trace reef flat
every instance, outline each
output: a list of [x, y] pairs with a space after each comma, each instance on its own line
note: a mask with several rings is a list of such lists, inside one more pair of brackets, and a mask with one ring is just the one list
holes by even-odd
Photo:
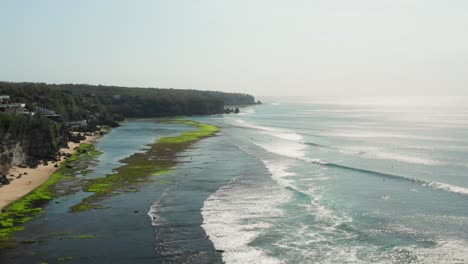
[[70, 185], [76, 185], [74, 176], [79, 172], [85, 172], [89, 164], [97, 156], [102, 153], [96, 150], [94, 144], [81, 144], [75, 152], [68, 160], [61, 163], [59, 169], [52, 174], [46, 182], [22, 198], [6, 207], [0, 215], [0, 248], [16, 247], [17, 243], [12, 237], [13, 233], [24, 230], [24, 224], [35, 217], [44, 214], [43, 205], [47, 202], [59, 196], [70, 194], [75, 188], [61, 189], [57, 185], [60, 181], [65, 180], [75, 182]]
[[122, 160], [125, 165], [116, 169], [115, 173], [102, 178], [89, 179], [83, 186], [83, 191], [94, 193], [70, 209], [74, 212], [78, 212], [104, 208], [97, 203], [104, 198], [124, 192], [130, 192], [137, 191], [139, 186], [146, 182], [153, 181], [152, 177], [169, 173], [179, 161], [177, 159], [179, 154], [190, 147], [195, 142], [207, 137], [213, 136], [219, 131], [218, 127], [189, 120], [174, 119], [163, 121], [163, 123], [187, 125], [195, 128], [195, 130], [188, 131], [172, 137], [163, 137], [153, 144], [149, 145], [149, 149], [143, 153], [136, 153], [129, 157]]

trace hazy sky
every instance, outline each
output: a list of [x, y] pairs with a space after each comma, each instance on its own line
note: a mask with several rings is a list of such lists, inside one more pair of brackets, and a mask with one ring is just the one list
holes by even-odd
[[330, 95], [344, 94], [365, 95], [422, 95], [468, 95], [468, 0], [198, 0], [133, 1], [109, 0], [81, 0], [77, 1], [55, 0], [0, 0], [0, 80], [69, 83], [108, 84], [130, 86], [186, 88], [246, 92], [256, 95]]

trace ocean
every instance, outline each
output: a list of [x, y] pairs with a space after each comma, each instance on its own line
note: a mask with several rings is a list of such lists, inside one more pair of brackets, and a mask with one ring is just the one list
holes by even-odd
[[[68, 209], [90, 194], [82, 191], [55, 199], [44, 207], [45, 214], [27, 223], [24, 231], [14, 235], [18, 241], [39, 241], [35, 243], [23, 243], [17, 248], [0, 251], [0, 263], [55, 263], [61, 261], [68, 263], [348, 263], [468, 263], [468, 102], [466, 98], [442, 97], [378, 97], [348, 98], [261, 98], [264, 104], [241, 108], [241, 114], [194, 117], [190, 119], [223, 127], [217, 136], [201, 140], [179, 155], [179, 163], [171, 173], [157, 177], [140, 188], [137, 192], [119, 193], [101, 201], [104, 209], [73, 213]], [[122, 165], [119, 160], [141, 151], [160, 137], [175, 135], [192, 128], [181, 125], [162, 124], [152, 120], [129, 120], [99, 140], [95, 147], [103, 152], [81, 177], [103, 177]], [[81, 236], [91, 239], [75, 239]]]
[[265, 166], [268, 176], [251, 173], [237, 176], [207, 199], [202, 210], [204, 228], [217, 249], [224, 250], [222, 259], [228, 263], [468, 263], [468, 101], [464, 98], [406, 97], [368, 97], [364, 98], [318, 98], [314, 99], [268, 98], [265, 104], [244, 109], [241, 115], [226, 115], [221, 118], [213, 118], [225, 128], [223, 134], [247, 156], [259, 161], [257, 166]]

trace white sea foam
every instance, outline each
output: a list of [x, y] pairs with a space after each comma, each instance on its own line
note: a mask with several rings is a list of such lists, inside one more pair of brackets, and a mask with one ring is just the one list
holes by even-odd
[[[306, 157], [305, 149], [305, 145], [301, 144], [301, 143], [273, 142], [269, 144], [264, 143], [252, 142], [252, 143], [262, 148], [271, 153], [290, 158], [297, 159], [319, 165], [327, 165], [327, 163], [319, 159], [315, 159]], [[377, 158], [381, 158], [397, 160], [412, 164], [435, 165], [439, 165], [444, 164], [443, 162], [432, 160], [415, 157], [411, 157], [400, 155], [395, 155], [387, 153], [377, 154]], [[429, 187], [435, 189], [466, 195], [468, 195], [468, 188], [437, 182], [428, 182], [421, 180], [415, 180], [425, 187]], [[405, 179], [414, 180], [411, 178], [409, 178], [401, 177]]]
[[[304, 138], [300, 135], [291, 131], [284, 130], [265, 126], [255, 125], [243, 120], [240, 119], [236, 120], [237, 124], [246, 127], [257, 129], [263, 134], [265, 134], [288, 141], [288, 142], [277, 141], [264, 143], [258, 142], [251, 142], [270, 152], [280, 155], [298, 159], [302, 159], [314, 162], [314, 160], [308, 160], [305, 157], [305, 150], [307, 146], [303, 142]], [[411, 164], [434, 165], [443, 165], [444, 162], [423, 157], [414, 155], [409, 155], [385, 151], [374, 148], [369, 148], [367, 149], [360, 146], [357, 153], [366, 157], [374, 159], [393, 160]], [[402, 138], [407, 137], [411, 137], [411, 135], [395, 134], [371, 132], [352, 132], [345, 134], [336, 133], [331, 135], [345, 135], [349, 137], [398, 137]], [[356, 147], [348, 147], [339, 152], [346, 153], [356, 154]], [[418, 137], [422, 139], [425, 137]]]
[[301, 159], [305, 157], [305, 151], [306, 147], [304, 144], [298, 143], [292, 143], [277, 141], [272, 142], [268, 143], [263, 143], [251, 141], [254, 144], [262, 148], [271, 153], [277, 154], [278, 155], [296, 159]]
[[279, 183], [282, 186], [291, 186], [291, 180], [288, 180], [287, 177], [293, 176], [297, 174], [290, 172], [287, 171], [287, 167], [283, 164], [274, 162], [272, 161], [262, 160], [262, 161], [266, 167], [267, 167], [271, 174], [272, 179]]
[[327, 163], [319, 159], [310, 158], [306, 156], [306, 150], [307, 146], [301, 143], [281, 142], [261, 143], [252, 141], [250, 142], [262, 148], [268, 152], [285, 157], [289, 158], [296, 159], [315, 164], [320, 165], [326, 165]]
[[[360, 245], [352, 243], [346, 246], [338, 244], [334, 241], [324, 244], [319, 244], [317, 250], [317, 241], [307, 236], [307, 228], [298, 228], [303, 230], [297, 234], [297, 237], [293, 237], [291, 241], [279, 241], [274, 245], [285, 250], [289, 258], [294, 260], [299, 263], [322, 263], [326, 264], [339, 263], [357, 263], [368, 264], [372, 263], [381, 264], [404, 263], [427, 264], [436, 264], [440, 263], [455, 264], [468, 263], [468, 245], [466, 241], [462, 240], [446, 240], [436, 241], [436, 246], [426, 247], [422, 247], [417, 245], [397, 247], [392, 248], [382, 252], [380, 247], [373, 245]], [[407, 234], [415, 231], [402, 226], [398, 231]]]
[[249, 140], [254, 144], [264, 149], [269, 152], [279, 155], [297, 159], [305, 158], [305, 151], [307, 146], [301, 142], [304, 138], [298, 134], [293, 132], [274, 128], [265, 126], [255, 125], [245, 121], [246, 120], [237, 119], [236, 123], [244, 127], [247, 127], [259, 130], [259, 133], [266, 134], [275, 138], [280, 139], [271, 141], [264, 142], [260, 142]]
[[[286, 249], [291, 255], [291, 260], [300, 255], [298, 263], [315, 263], [338, 263], [345, 260], [349, 263], [392, 263], [402, 256], [401, 251], [407, 251], [418, 259], [413, 263], [466, 263], [468, 259], [465, 241], [441, 241], [434, 247], [425, 247], [415, 246], [396, 248], [382, 253], [381, 249], [352, 243], [346, 246], [338, 241], [346, 240], [353, 241], [353, 232], [348, 232], [339, 225], [350, 223], [354, 220], [345, 214], [341, 214], [323, 205], [321, 190], [312, 183], [314, 179], [310, 178], [303, 181], [311, 181], [301, 186], [301, 181], [297, 182], [291, 179], [296, 175], [281, 164], [271, 161], [262, 161], [272, 174], [272, 178], [282, 186], [286, 186], [308, 195], [311, 199], [310, 205], [305, 207], [305, 211], [314, 215], [313, 227], [298, 223], [291, 229], [277, 227], [271, 222], [262, 221], [251, 223], [251, 219], [255, 219], [247, 208], [250, 204], [233, 210], [229, 206], [237, 207], [239, 205], [231, 200], [242, 197], [240, 190], [237, 194], [231, 190], [223, 193], [219, 193], [215, 200], [205, 202], [204, 227], [218, 249], [226, 250], [223, 254], [223, 259], [228, 263], [277, 263], [276, 259], [269, 257], [267, 253], [257, 248], [248, 245], [268, 229], [284, 230], [284, 235], [275, 243], [276, 247]], [[302, 137], [293, 132], [269, 127], [254, 125], [241, 120], [237, 122], [243, 126], [257, 129], [259, 133], [270, 135], [278, 139], [270, 142], [250, 142], [273, 154], [318, 164], [327, 164], [320, 160], [306, 157], [306, 147], [302, 142]], [[418, 156], [370, 150], [361, 154], [370, 158], [396, 160], [410, 164], [439, 165], [443, 162]], [[460, 194], [468, 195], [468, 188], [461, 187], [439, 182], [425, 182], [421, 180], [414, 180], [418, 185]], [[210, 208], [209, 203], [223, 203], [228, 204], [223, 210], [232, 210], [226, 215], [226, 222], [218, 224], [208, 219], [219, 217], [220, 212], [209, 212]], [[357, 134], [353, 137], [391, 137], [395, 134]], [[395, 137], [418, 139], [435, 140], [435, 138], [424, 138], [400, 134]], [[222, 234], [216, 237], [211, 237], [209, 229], [214, 233]], [[234, 241], [226, 242], [234, 236]], [[261, 210], [261, 214], [269, 214]], [[410, 232], [402, 228], [402, 232]], [[268, 204], [277, 209], [274, 204]], [[222, 200], [227, 196], [231, 198]], [[317, 181], [323, 177], [317, 177]], [[253, 259], [258, 258], [258, 262]]]
[[289, 131], [273, 128], [265, 126], [255, 125], [247, 122], [239, 119], [235, 122], [243, 127], [247, 127], [259, 130], [259, 133], [266, 134], [275, 138], [280, 139], [271, 141], [264, 142], [260, 142], [249, 140], [254, 144], [264, 149], [269, 152], [279, 155], [299, 159], [305, 157], [305, 153], [306, 145], [302, 143], [303, 137], [296, 133]]
[[444, 183], [436, 182], [431, 182], [422, 184], [424, 186], [430, 187], [434, 189], [437, 189], [446, 191], [459, 194], [468, 195], [468, 188], [462, 187]]
[[269, 135], [278, 138], [293, 141], [298, 141], [303, 140], [303, 137], [300, 135], [291, 131], [274, 128], [266, 126], [256, 125], [240, 119], [235, 119], [236, 123], [241, 126], [255, 129], [259, 130], [260, 133]]
[[[313, 259], [329, 249], [334, 251], [332, 255], [341, 257], [335, 259], [342, 259], [351, 260], [356, 259], [356, 250], [347, 248], [337, 248], [331, 249], [335, 243], [333, 239], [352, 239], [355, 235], [344, 230], [339, 226], [345, 223], [351, 223], [353, 218], [343, 213], [338, 213], [326, 206], [322, 203], [323, 197], [322, 189], [318, 185], [313, 183], [325, 180], [327, 177], [320, 172], [312, 174], [307, 178], [297, 179], [296, 174], [289, 171], [281, 163], [277, 163], [273, 161], [263, 160], [264, 165], [272, 172], [272, 178], [281, 185], [309, 197], [310, 202], [300, 206], [296, 212], [292, 217], [303, 217], [308, 218], [312, 216], [314, 219], [313, 224], [301, 222], [294, 222], [294, 225], [281, 225], [272, 227], [275, 231], [283, 234], [280, 239], [274, 245], [285, 250], [287, 255], [292, 254], [291, 259], [297, 260], [301, 263], [316, 263]], [[320, 162], [311, 158], [310, 162]], [[318, 249], [316, 245], [322, 245]]]
[[170, 192], [174, 189], [176, 185], [173, 185], [165, 190], [160, 196], [160, 198], [155, 202], [153, 204], [150, 208], [150, 209], [147, 213], [151, 220], [151, 224], [154, 226], [159, 226], [160, 224], [160, 217], [159, 213], [161, 208], [161, 200]]
[[395, 248], [395, 251], [402, 250], [407, 250], [411, 252], [411, 254], [415, 256], [418, 259], [411, 263], [434, 263], [459, 264], [468, 262], [468, 245], [466, 241], [460, 240], [444, 240], [438, 241], [436, 246], [426, 248], [413, 246], [409, 247], [399, 247]]
[[256, 111], [252, 108], [244, 108], [246, 109], [242, 109], [240, 113], [237, 115], [251, 115], [256, 113]]
[[[236, 178], [229, 184], [221, 188], [206, 200], [202, 209], [203, 223], [203, 227], [213, 243], [216, 249], [223, 250], [222, 256], [225, 263], [262, 263], [269, 264], [282, 263], [278, 259], [271, 257], [264, 250], [248, 245], [273, 225], [270, 219], [282, 217], [285, 213], [278, 207], [289, 200], [292, 196], [285, 189], [275, 185], [269, 186], [252, 182], [247, 179]], [[269, 169], [274, 179], [284, 183], [282, 178], [293, 175], [283, 167], [272, 165]]]

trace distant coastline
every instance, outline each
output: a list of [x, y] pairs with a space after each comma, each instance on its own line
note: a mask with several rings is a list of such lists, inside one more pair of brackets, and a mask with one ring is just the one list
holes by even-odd
[[75, 136], [72, 132], [76, 131], [92, 133], [99, 130], [104, 125], [114, 127], [127, 118], [149, 118], [221, 114], [226, 113], [224, 105], [252, 105], [256, 103], [253, 96], [246, 94], [191, 90], [140, 88], [78, 84], [15, 83], [11, 82], [0, 82], [0, 180], [0, 185], [9, 183], [6, 174], [11, 166], [21, 166], [34, 168], [44, 161], [53, 161], [61, 148], [66, 146], [70, 141], [75, 142], [83, 139]]

